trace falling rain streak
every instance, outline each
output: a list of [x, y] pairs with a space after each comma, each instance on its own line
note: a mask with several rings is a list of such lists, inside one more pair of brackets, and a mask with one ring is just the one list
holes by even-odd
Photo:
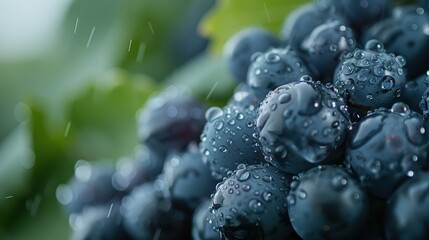
[[113, 202], [110, 206], [107, 216], [107, 218], [110, 218], [111, 213], [113, 206]]
[[148, 25], [152, 34], [155, 34], [154, 29], [151, 22], [148, 22]]
[[31, 204], [30, 211], [31, 216], [35, 216], [39, 208], [40, 204], [42, 200], [42, 197], [39, 195], [37, 195], [34, 199]]
[[162, 232], [162, 229], [160, 228], [158, 228], [155, 233], [153, 237], [153, 240], [158, 240], [159, 239]]
[[267, 16], [268, 21], [271, 22], [272, 21], [271, 16], [268, 9], [267, 5], [264, 1], [264, 6], [265, 12]]
[[145, 52], [146, 48], [146, 44], [142, 42], [139, 47], [137, 55], [137, 62], [141, 62], [143, 59]]
[[130, 39], [128, 48], [128, 52], [130, 52], [132, 44], [132, 39]]
[[79, 17], [78, 19], [77, 17], [74, 29], [74, 34], [76, 34], [79, 21]]
[[64, 136], [67, 137], [70, 129], [71, 123], [72, 122], [68, 122], [66, 126], [66, 127], [65, 131]]
[[86, 43], [86, 48], [88, 48], [91, 42], [95, 31], [95, 27], [93, 27], [90, 34], [87, 44]]
[[211, 96], [216, 88], [219, 82], [220, 81], [216, 81], [216, 83], [215, 83], [206, 97], [206, 100], [208, 100]]

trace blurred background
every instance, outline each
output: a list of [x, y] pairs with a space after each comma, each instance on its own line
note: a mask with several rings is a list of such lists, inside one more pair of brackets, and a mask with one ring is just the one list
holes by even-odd
[[73, 174], [75, 162], [81, 159], [89, 161], [105, 160], [114, 163], [120, 158], [132, 155], [137, 144], [136, 113], [150, 96], [169, 85], [175, 85], [189, 88], [192, 93], [208, 105], [222, 106], [228, 99], [235, 84], [221, 60], [222, 46], [234, 32], [249, 26], [262, 26], [278, 34], [283, 21], [288, 12], [307, 1], [301, 0], [174, 0], [0, 0], [0, 239], [69, 239], [70, 227], [65, 213], [56, 199], [56, 186], [67, 182]]

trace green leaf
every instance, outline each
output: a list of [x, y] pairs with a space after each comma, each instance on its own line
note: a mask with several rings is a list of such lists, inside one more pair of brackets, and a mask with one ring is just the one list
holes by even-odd
[[117, 70], [100, 77], [88, 86], [87, 90], [70, 103], [69, 111], [67, 121], [64, 128], [67, 133], [67, 137], [72, 139], [70, 151], [76, 158], [81, 158], [89, 160], [96, 160], [100, 158], [116, 159], [125, 155], [130, 155], [137, 144], [137, 131], [136, 114], [138, 109], [142, 107], [145, 101], [157, 88], [155, 84], [147, 77], [143, 75], [128, 75], [125, 71]]
[[28, 204], [31, 198], [42, 193], [48, 194], [51, 199], [56, 196], [50, 193], [55, 191], [57, 181], [62, 181], [66, 176], [65, 172], [69, 171], [72, 166], [66, 157], [63, 149], [64, 143], [64, 137], [57, 138], [52, 129], [48, 129], [45, 119], [44, 114], [31, 104], [26, 105], [22, 104], [19, 107], [24, 119], [6, 139], [0, 147], [0, 240], [5, 231], [11, 231], [17, 220], [29, 215], [32, 211]]
[[18, 125], [0, 145], [0, 210], [6, 210], [6, 206], [11, 205], [8, 203], [13, 203], [18, 195], [22, 193], [26, 189], [25, 184], [31, 173], [30, 169], [33, 167], [35, 159], [35, 155], [32, 149], [31, 132], [27, 121]]
[[[189, 30], [189, 28], [195, 28], [194, 31], [197, 31], [196, 26], [202, 15], [211, 4], [212, 0], [159, 0], [155, 1], [151, 0], [128, 0], [127, 11], [127, 15], [123, 18], [125, 26], [129, 26], [129, 30], [126, 43], [121, 60], [118, 65], [133, 72], [142, 72], [150, 76], [160, 80], [167, 76], [176, 68], [182, 64], [179, 54], [177, 50], [179, 37], [177, 31], [179, 29]], [[193, 42], [193, 35], [190, 36], [186, 39]]]
[[232, 90], [236, 84], [223, 61], [215, 56], [208, 54], [202, 54], [194, 59], [190, 62], [176, 71], [166, 79], [165, 86], [173, 85], [190, 89], [191, 93], [203, 101], [211, 105], [223, 106], [232, 94]]
[[202, 33], [210, 38], [212, 43], [211, 48], [216, 53], [221, 53], [225, 43], [233, 34], [242, 29], [247, 27], [256, 26], [265, 28], [275, 33], [279, 33], [282, 25], [287, 14], [301, 5], [309, 1], [305, 0], [223, 0], [219, 0], [217, 5], [206, 17], [203, 21], [201, 27]]
[[56, 201], [50, 192], [44, 194], [38, 194], [29, 198], [28, 203], [29, 210], [24, 217], [15, 222], [15, 224], [5, 232], [0, 232], [0, 239], [27, 240], [29, 239], [34, 240], [47, 240], [70, 239], [71, 231], [66, 213]]

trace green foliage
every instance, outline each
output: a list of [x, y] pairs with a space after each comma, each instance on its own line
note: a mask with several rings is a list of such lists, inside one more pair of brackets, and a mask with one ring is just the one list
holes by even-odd
[[202, 33], [207, 36], [212, 40], [212, 50], [216, 53], [221, 53], [225, 42], [236, 32], [244, 28], [254, 26], [263, 27], [275, 33], [279, 32], [286, 16], [291, 11], [297, 7], [308, 1], [304, 0], [268, 0], [264, 1], [258, 0], [220, 0], [217, 5], [204, 20], [201, 27]]
[[83, 93], [70, 103], [70, 110], [68, 114], [68, 121], [65, 128], [69, 125], [68, 137], [72, 139], [70, 152], [76, 158], [90, 159], [107, 158], [115, 160], [125, 155], [131, 155], [137, 143], [136, 111], [142, 107], [146, 99], [158, 89], [156, 85], [147, 77], [143, 75], [130, 76], [124, 71], [112, 71], [91, 84]]
[[234, 81], [231, 75], [230, 75], [224, 62], [218, 58], [209, 54], [204, 54], [195, 58], [190, 62], [176, 71], [170, 76], [166, 80], [164, 85], [167, 86], [173, 84], [180, 87], [184, 87], [190, 89], [191, 93], [202, 101], [210, 105], [218, 106], [222, 106], [226, 103], [225, 101], [231, 96], [234, 85]]

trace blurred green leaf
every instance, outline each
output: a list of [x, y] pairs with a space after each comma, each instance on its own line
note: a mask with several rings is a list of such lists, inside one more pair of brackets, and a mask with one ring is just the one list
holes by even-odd
[[[35, 159], [34, 152], [32, 151], [31, 136], [30, 129], [27, 122], [18, 125], [0, 145], [0, 223], [3, 223], [2, 218], [13, 213], [14, 206], [17, 204], [17, 201], [28, 189], [26, 184], [31, 175], [31, 167], [33, 167]], [[3, 229], [5, 224], [0, 224], [0, 233]]]
[[70, 152], [77, 158], [83, 158], [88, 160], [92, 160], [102, 158], [116, 159], [125, 155], [129, 155], [137, 144], [137, 129], [136, 114], [138, 109], [142, 107], [145, 101], [152, 93], [158, 89], [156, 85], [147, 76], [141, 75], [130, 75], [121, 70], [115, 70], [107, 73], [91, 83], [85, 91], [70, 103], [68, 118], [65, 130], [68, 137], [72, 139]]
[[70, 161], [66, 157], [64, 149], [64, 137], [58, 137], [52, 129], [48, 129], [46, 123], [44, 114], [36, 107], [30, 104], [28, 105], [20, 104], [21, 111], [25, 112], [27, 119], [20, 123], [7, 139], [2, 143], [1, 147], [0, 186], [0, 220], [0, 240], [2, 235], [12, 233], [18, 225], [14, 225], [20, 219], [35, 215], [33, 204], [35, 196], [40, 196], [47, 194], [51, 198], [55, 198], [56, 181], [62, 181], [67, 175], [65, 174], [72, 166]]
[[27, 201], [30, 210], [28, 212], [26, 216], [21, 218], [14, 222], [15, 223], [14, 230], [7, 233], [0, 233], [0, 239], [9, 240], [48, 240], [69, 239], [71, 230], [68, 223], [68, 219], [64, 211], [57, 202], [55, 198], [48, 194], [43, 195], [39, 194], [31, 198]]
[[[127, 50], [124, 54], [119, 66], [126, 68], [134, 72], [142, 72], [160, 80], [167, 76], [176, 68], [182, 64], [183, 56], [180, 56], [183, 45], [192, 44], [197, 40], [196, 27], [203, 14], [211, 7], [213, 0], [159, 0], [155, 1], [151, 0], [128, 0], [127, 10], [127, 14], [124, 18], [125, 23], [130, 29], [126, 44]], [[179, 28], [182, 31], [193, 31], [187, 36], [180, 36]]]
[[0, 207], [5, 201], [5, 197], [12, 196], [23, 188], [23, 184], [28, 176], [29, 170], [34, 164], [35, 156], [32, 150], [31, 133], [29, 129], [28, 123], [21, 123], [16, 127], [2, 143], [0, 146]]
[[216, 6], [206, 17], [203, 21], [201, 26], [201, 30], [203, 34], [211, 39], [211, 48], [216, 53], [221, 53], [225, 42], [236, 32], [244, 28], [254, 26], [263, 27], [275, 33], [280, 32], [281, 27], [288, 13], [304, 3], [309, 1], [305, 0], [250, 0], [219, 0]]
[[181, 21], [187, 20], [192, 23], [197, 20], [189, 20], [189, 13], [187, 9], [197, 8], [200, 15], [208, 8], [213, 0], [180, 0], [176, 1], [162, 0], [157, 1], [147, 0], [73, 0], [65, 17], [58, 31], [57, 41], [46, 54], [39, 58], [20, 62], [12, 62], [0, 63], [0, 112], [3, 118], [0, 128], [0, 139], [4, 137], [17, 122], [13, 114], [16, 104], [31, 99], [35, 99], [46, 114], [47, 120], [50, 126], [59, 127], [65, 120], [65, 104], [83, 91], [89, 81], [94, 81], [88, 76], [97, 76], [109, 69], [120, 66], [133, 72], [144, 73], [160, 81], [182, 63], [175, 55], [175, 37], [178, 27], [183, 27]]
[[[55, 191], [58, 184], [63, 183], [72, 175], [74, 162], [79, 159], [96, 160], [103, 158], [114, 160], [122, 156], [131, 154], [137, 144], [136, 113], [146, 100], [158, 87], [145, 75], [130, 75], [122, 70], [114, 70], [97, 77], [95, 81], [89, 81], [84, 91], [69, 102], [65, 108], [67, 121], [57, 127], [51, 126], [48, 121], [46, 112], [34, 101], [25, 106], [29, 118], [25, 124], [20, 124], [0, 146], [0, 240], [3, 235], [19, 235], [20, 229], [15, 223], [21, 219], [27, 219], [25, 224], [32, 225], [36, 220], [32, 202], [39, 198], [57, 205], [55, 197]], [[37, 224], [48, 232], [52, 222], [59, 220], [53, 217], [50, 222], [46, 219], [45, 225]], [[60, 215], [55, 208], [48, 207], [55, 216]], [[27, 238], [36, 239], [34, 235]], [[44, 239], [41, 235], [37, 239]], [[66, 237], [61, 235], [60, 239]]]
[[195, 58], [187, 64], [173, 73], [173, 74], [166, 79], [165, 86], [173, 85], [190, 89], [191, 93], [197, 97], [202, 101], [211, 105], [222, 106], [226, 103], [226, 101], [232, 94], [233, 89], [236, 84], [229, 72], [225, 64], [222, 60], [215, 56], [205, 53]]

